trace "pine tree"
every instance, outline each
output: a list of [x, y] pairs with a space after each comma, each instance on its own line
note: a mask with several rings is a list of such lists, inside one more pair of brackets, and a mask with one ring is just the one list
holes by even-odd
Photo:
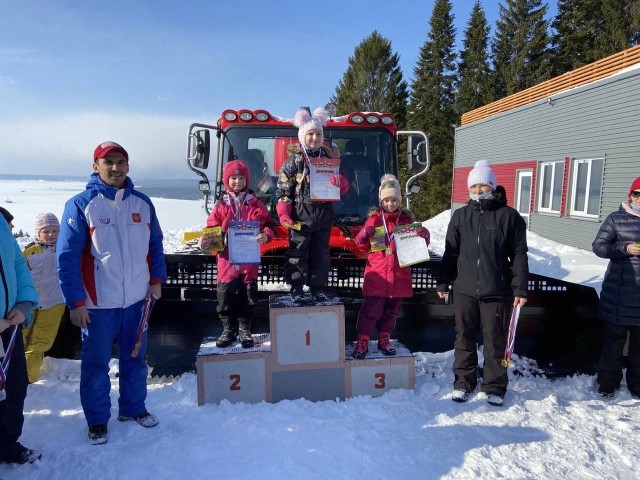
[[406, 119], [406, 108], [408, 97], [408, 87], [407, 82], [403, 80], [402, 72], [399, 66], [399, 55], [392, 52], [391, 42], [380, 35], [377, 31], [373, 31], [371, 35], [364, 39], [356, 48], [353, 55], [349, 59], [349, 65], [332, 98], [339, 114], [343, 114], [354, 111], [370, 111], [389, 112], [394, 114], [398, 125], [404, 126]]
[[640, 0], [602, 0], [601, 14], [602, 22], [601, 28], [598, 31], [595, 42], [595, 48], [599, 59], [616, 53], [637, 44], [640, 39], [639, 25], [640, 7]]
[[637, 44], [640, 39], [640, 0], [558, 0], [558, 13], [552, 24], [555, 33], [553, 37], [554, 75], [558, 75], [575, 69], [613, 54]]
[[559, 75], [595, 61], [598, 57], [595, 47], [596, 35], [600, 27], [599, 11], [600, 13], [603, 0], [558, 0], [558, 13], [551, 25], [555, 32], [553, 36], [553, 69], [554, 75]]
[[500, 16], [496, 24], [496, 30], [492, 44], [494, 71], [494, 85], [496, 98], [501, 98], [535, 85], [550, 78], [551, 72], [549, 43], [550, 39], [548, 34], [549, 22], [545, 17], [548, 6], [540, 0], [506, 0], [506, 7], [499, 4]]
[[[456, 55], [454, 50], [455, 34], [451, 2], [447, 0], [436, 0], [429, 23], [430, 28], [427, 40], [421, 48], [419, 60], [414, 70], [414, 78], [408, 115], [410, 128], [426, 132], [430, 136], [431, 170], [419, 183], [423, 189], [423, 193], [414, 201], [413, 208], [418, 218], [429, 218], [450, 207], [451, 175], [451, 168], [453, 156], [454, 128], [456, 117], [454, 89], [455, 85], [455, 65]], [[436, 178], [435, 172], [442, 168], [449, 169], [443, 178]]]
[[476, 0], [468, 23], [463, 42], [464, 47], [460, 54], [460, 61], [458, 65], [459, 77], [457, 96], [457, 111], [460, 116], [464, 113], [489, 103], [494, 99], [493, 90], [490, 79], [490, 69], [488, 57], [488, 41], [490, 28], [487, 22], [485, 14], [479, 0]]

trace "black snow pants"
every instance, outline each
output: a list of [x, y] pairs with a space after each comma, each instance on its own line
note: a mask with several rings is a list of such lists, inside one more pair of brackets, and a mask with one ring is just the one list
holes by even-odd
[[235, 324], [239, 321], [245, 320], [251, 322], [253, 318], [254, 305], [257, 299], [257, 283], [255, 280], [245, 283], [241, 275], [229, 282], [219, 282], [217, 286], [217, 302], [218, 300], [217, 312], [219, 317], [222, 322], [229, 321]]
[[330, 202], [303, 202], [297, 201], [292, 218], [294, 222], [302, 222], [302, 228], [298, 231], [292, 229], [289, 233], [289, 247], [286, 252], [286, 266], [285, 271], [287, 283], [294, 287], [301, 287], [306, 284], [312, 289], [326, 287], [330, 265], [329, 256], [329, 242], [333, 220], [333, 210]]
[[616, 389], [620, 386], [623, 375], [623, 352], [627, 337], [629, 331], [629, 346], [627, 360], [628, 361], [626, 379], [628, 389], [635, 394], [640, 393], [640, 326], [621, 325], [603, 321], [603, 344], [598, 366], [597, 381], [600, 387]]
[[513, 298], [498, 298], [490, 300], [480, 300], [461, 294], [453, 292], [456, 337], [454, 347], [454, 362], [453, 367], [455, 378], [453, 388], [471, 392], [477, 387], [477, 370], [478, 362], [477, 347], [478, 333], [482, 332], [484, 351], [483, 379], [481, 390], [487, 394], [505, 395], [508, 383], [507, 368], [501, 366], [507, 339]]

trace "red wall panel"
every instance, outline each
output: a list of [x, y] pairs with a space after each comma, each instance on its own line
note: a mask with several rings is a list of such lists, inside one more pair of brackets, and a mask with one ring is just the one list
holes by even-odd
[[[515, 201], [516, 179], [516, 170], [533, 170], [532, 185], [532, 212], [533, 210], [536, 179], [536, 172], [537, 160], [524, 161], [491, 165], [496, 177], [497, 183], [505, 188], [507, 196], [507, 201], [510, 206], [513, 206]], [[467, 176], [473, 167], [459, 167], [454, 169], [452, 192], [452, 202], [457, 203], [466, 203], [468, 197]]]

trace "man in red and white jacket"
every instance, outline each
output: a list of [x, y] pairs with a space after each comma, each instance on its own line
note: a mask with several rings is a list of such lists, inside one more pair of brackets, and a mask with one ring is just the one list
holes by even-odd
[[81, 374], [80, 392], [82, 405], [89, 428], [89, 441], [95, 445], [108, 442], [107, 423], [111, 415], [109, 365], [112, 343], [117, 337], [119, 346], [119, 421], [133, 420], [146, 428], [158, 425], [158, 419], [145, 408], [147, 367], [145, 359], [146, 333], [143, 337], [141, 350], [135, 358], [130, 355], [136, 339], [144, 299], [152, 296], [161, 297], [161, 283], [167, 279], [162, 243], [163, 237], [153, 204], [147, 196], [135, 190], [127, 174], [129, 170], [129, 158], [125, 148], [114, 142], [104, 142], [95, 149], [93, 171], [86, 190], [70, 199], [65, 206], [57, 247], [60, 283], [73, 323], [82, 329]]

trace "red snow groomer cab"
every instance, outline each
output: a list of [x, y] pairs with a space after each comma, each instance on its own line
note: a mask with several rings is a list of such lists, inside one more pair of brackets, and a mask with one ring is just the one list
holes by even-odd
[[[229, 110], [223, 112], [216, 125], [192, 124], [189, 130], [188, 167], [201, 177], [199, 187], [204, 196], [204, 207], [207, 213], [222, 190], [222, 170], [226, 162], [236, 159], [246, 161], [251, 173], [250, 187], [267, 206], [276, 226], [277, 238], [262, 247], [261, 281], [275, 281], [283, 278], [284, 251], [288, 246], [288, 234], [284, 227], [279, 226], [275, 208], [277, 200], [275, 194], [279, 170], [288, 156], [287, 146], [298, 143], [298, 130], [289, 118], [278, 117], [265, 110]], [[410, 206], [411, 197], [419, 190], [414, 180], [428, 172], [428, 138], [423, 132], [409, 131], [398, 131], [394, 116], [388, 113], [353, 112], [346, 115], [331, 118], [324, 129], [325, 145], [340, 153], [340, 173], [349, 180], [349, 189], [333, 207], [335, 217], [330, 239], [332, 267], [343, 269], [351, 264], [350, 260], [360, 260], [353, 239], [363, 225], [370, 207], [378, 204], [378, 190], [380, 178], [385, 172], [398, 176], [398, 144], [401, 136], [407, 136], [407, 160], [410, 171], [418, 172], [405, 182], [406, 205]], [[217, 139], [217, 155], [209, 161], [212, 139], [209, 132], [214, 132]], [[342, 286], [332, 280], [333, 287]]]

